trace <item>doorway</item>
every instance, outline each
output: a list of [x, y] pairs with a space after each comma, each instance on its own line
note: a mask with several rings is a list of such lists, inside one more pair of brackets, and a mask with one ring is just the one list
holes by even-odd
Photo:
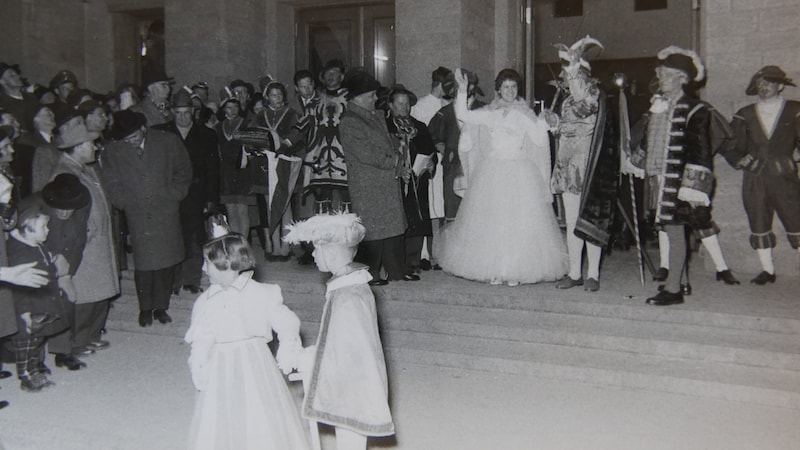
[[325, 63], [332, 59], [341, 59], [348, 69], [355, 67], [362, 67], [371, 74], [384, 86], [394, 84], [396, 59], [394, 25], [394, 3], [381, 3], [357, 6], [299, 9], [296, 15], [297, 36], [295, 53], [297, 69], [307, 68], [317, 76]]

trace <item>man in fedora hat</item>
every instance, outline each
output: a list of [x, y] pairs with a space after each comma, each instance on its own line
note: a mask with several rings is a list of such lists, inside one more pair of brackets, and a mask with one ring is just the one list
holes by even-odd
[[161, 71], [155, 70], [142, 80], [142, 87], [145, 93], [145, 98], [140, 102], [130, 108], [131, 110], [141, 113], [145, 115], [148, 127], [150, 127], [170, 122], [173, 118], [169, 103], [171, 86], [174, 82], [174, 78]]
[[25, 84], [21, 76], [21, 71], [18, 65], [15, 64], [11, 65], [4, 62], [0, 62], [0, 108], [10, 112], [19, 120], [21, 125], [24, 130], [30, 130], [30, 123], [33, 118], [33, 114], [39, 102], [36, 96], [23, 90]]
[[388, 131], [384, 114], [375, 108], [377, 97], [376, 93], [381, 84], [364, 70], [352, 70], [343, 84], [348, 91], [348, 110], [342, 115], [340, 129], [343, 150], [348, 159], [349, 171], [349, 185], [353, 210], [361, 219], [366, 231], [366, 235], [360, 246], [357, 259], [370, 267], [371, 285], [386, 285], [388, 281], [380, 277], [381, 268], [386, 270], [389, 280], [402, 280], [406, 275], [404, 248], [404, 234], [407, 228], [401, 193], [401, 178], [408, 178], [411, 169], [400, 156], [398, 139]]
[[739, 283], [725, 264], [717, 237], [719, 230], [711, 216], [711, 205], [714, 180], [710, 128], [711, 113], [705, 104], [685, 93], [686, 85], [704, 80], [705, 69], [698, 55], [692, 50], [671, 46], [658, 52], [658, 65], [655, 70], [659, 85], [659, 92], [653, 97], [648, 115], [647, 130], [642, 146], [632, 159], [633, 164], [644, 169], [647, 194], [647, 209], [654, 210], [656, 224], [659, 228], [659, 243], [665, 283], [656, 295], [645, 300], [648, 305], [662, 306], [684, 303], [680, 270], [670, 273], [664, 266], [675, 269], [685, 266], [687, 254], [685, 227], [689, 226], [700, 239], [717, 267], [716, 279], [730, 285]]
[[181, 288], [193, 294], [200, 293], [201, 268], [203, 261], [202, 246], [207, 239], [205, 228], [205, 213], [214, 209], [219, 202], [219, 153], [217, 135], [212, 129], [194, 123], [192, 94], [189, 88], [185, 86], [176, 92], [172, 99], [172, 110], [174, 118], [172, 122], [154, 127], [162, 130], [171, 132], [180, 137], [188, 153], [192, 168], [192, 179], [187, 196], [180, 202], [180, 215], [186, 258], [177, 269], [173, 286], [173, 293], [177, 293]]
[[736, 169], [743, 169], [743, 201], [751, 230], [750, 243], [760, 259], [762, 270], [751, 282], [758, 285], [775, 282], [776, 277], [771, 250], [776, 246], [776, 237], [772, 230], [773, 218], [776, 213], [785, 228], [790, 245], [795, 251], [800, 249], [800, 185], [798, 169], [799, 154], [797, 140], [800, 135], [800, 102], [785, 100], [781, 94], [786, 86], [797, 86], [779, 66], [767, 65], [754, 74], [746, 90], [747, 95], [758, 97], [756, 103], [744, 107], [734, 115], [732, 123], [737, 139], [736, 148], [723, 155]]
[[111, 217], [111, 207], [96, 170], [99, 133], [90, 130], [86, 127], [75, 127], [57, 138], [55, 143], [62, 153], [53, 170], [51, 183], [59, 180], [70, 182], [62, 184], [78, 192], [76, 180], [87, 189], [90, 198], [87, 222], [83, 229], [75, 232], [85, 234], [85, 243], [79, 264], [71, 269], [69, 281], [74, 288], [76, 294], [74, 304], [75, 317], [72, 338], [72, 354], [89, 354], [93, 351], [105, 348], [110, 344], [99, 337], [105, 325], [111, 298], [120, 293], [119, 272], [113, 237]]
[[107, 146], [102, 158], [103, 168], [101, 175], [103, 185], [113, 205], [124, 211], [132, 243], [135, 270], [134, 276], [140, 308], [139, 323], [142, 327], [151, 325], [154, 317], [161, 323], [168, 323], [172, 321], [167, 313], [175, 269], [185, 256], [180, 219], [180, 203], [187, 194], [192, 178], [192, 167], [188, 154], [179, 136], [158, 129], [148, 129], [145, 115], [129, 110], [123, 110], [114, 114], [110, 136], [112, 140]]

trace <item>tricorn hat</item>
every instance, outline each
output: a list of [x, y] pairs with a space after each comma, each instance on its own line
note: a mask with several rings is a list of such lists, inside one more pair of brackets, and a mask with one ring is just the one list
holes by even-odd
[[113, 140], [121, 140], [129, 136], [146, 125], [147, 121], [144, 114], [127, 109], [113, 113], [113, 124], [109, 136]]
[[790, 86], [796, 86], [791, 78], [788, 78], [785, 72], [780, 67], [772, 65], [769, 65], [762, 68], [753, 75], [746, 90], [746, 95], [758, 95], [758, 90], [756, 84], [758, 79], [762, 78], [768, 81], [774, 82]]
[[700, 82], [705, 76], [705, 68], [698, 54], [691, 50], [682, 48], [675, 46], [670, 46], [661, 50], [658, 54], [659, 66], [667, 67], [683, 71], [691, 81]]
[[43, 187], [41, 194], [46, 205], [52, 208], [63, 210], [74, 210], [82, 208], [88, 205], [91, 199], [89, 191], [80, 181], [75, 175], [67, 173], [61, 173]]
[[76, 124], [61, 128], [54, 142], [57, 148], [62, 149], [67, 149], [86, 142], [93, 141], [101, 136], [96, 132], [89, 132], [84, 122], [74, 122]]

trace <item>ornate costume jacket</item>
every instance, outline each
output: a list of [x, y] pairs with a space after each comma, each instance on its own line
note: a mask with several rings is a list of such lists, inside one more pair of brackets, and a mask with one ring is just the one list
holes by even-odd
[[339, 135], [339, 127], [341, 115], [347, 110], [346, 89], [340, 88], [335, 95], [320, 92], [320, 99], [313, 109], [307, 106], [306, 113], [295, 125], [295, 130], [287, 136], [293, 146], [301, 140], [305, 141], [307, 152], [305, 159], [305, 164], [308, 169], [304, 177], [307, 189], [322, 187], [347, 188], [347, 169]]
[[[713, 167], [713, 157], [709, 133], [710, 113], [705, 105], [698, 100], [684, 95], [671, 106], [667, 99], [657, 98], [651, 108], [644, 145], [648, 154], [647, 161], [659, 161], [657, 173], [652, 172], [651, 164], [647, 164], [647, 175], [656, 177], [658, 181], [655, 206], [656, 212], [656, 223], [664, 225], [687, 224], [698, 231], [711, 225], [711, 198], [714, 184]], [[662, 134], [651, 128], [660, 126], [654, 118], [654, 114], [667, 114], [667, 126]], [[700, 202], [704, 205], [691, 208], [689, 200]], [[663, 142], [651, 142], [655, 136], [663, 137]]]

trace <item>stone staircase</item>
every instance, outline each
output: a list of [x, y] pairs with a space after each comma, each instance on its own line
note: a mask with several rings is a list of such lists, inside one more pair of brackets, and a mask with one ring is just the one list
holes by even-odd
[[[800, 410], [800, 301], [795, 300], [796, 280], [779, 281], [769, 291], [750, 285], [731, 287], [714, 282], [712, 273], [693, 274], [694, 295], [688, 297], [685, 305], [663, 308], [647, 306], [643, 300], [656, 289], [652, 283], [642, 288], [630, 253], [618, 253], [605, 262], [601, 291], [591, 294], [577, 289], [559, 291], [550, 283], [512, 288], [489, 286], [452, 277], [441, 272], [424, 272], [420, 282], [394, 282], [385, 287], [374, 288], [389, 373], [407, 363], [422, 364], [581, 382], [746, 402]], [[304, 345], [313, 344], [318, 330], [324, 296], [324, 276], [311, 267], [288, 262], [260, 264], [257, 277], [281, 285], [286, 303], [301, 319]], [[182, 337], [188, 328], [194, 295], [173, 296], [170, 311], [174, 323], [141, 329], [136, 322], [138, 310], [131, 273], [124, 274], [122, 295], [113, 305], [107, 329]]]

